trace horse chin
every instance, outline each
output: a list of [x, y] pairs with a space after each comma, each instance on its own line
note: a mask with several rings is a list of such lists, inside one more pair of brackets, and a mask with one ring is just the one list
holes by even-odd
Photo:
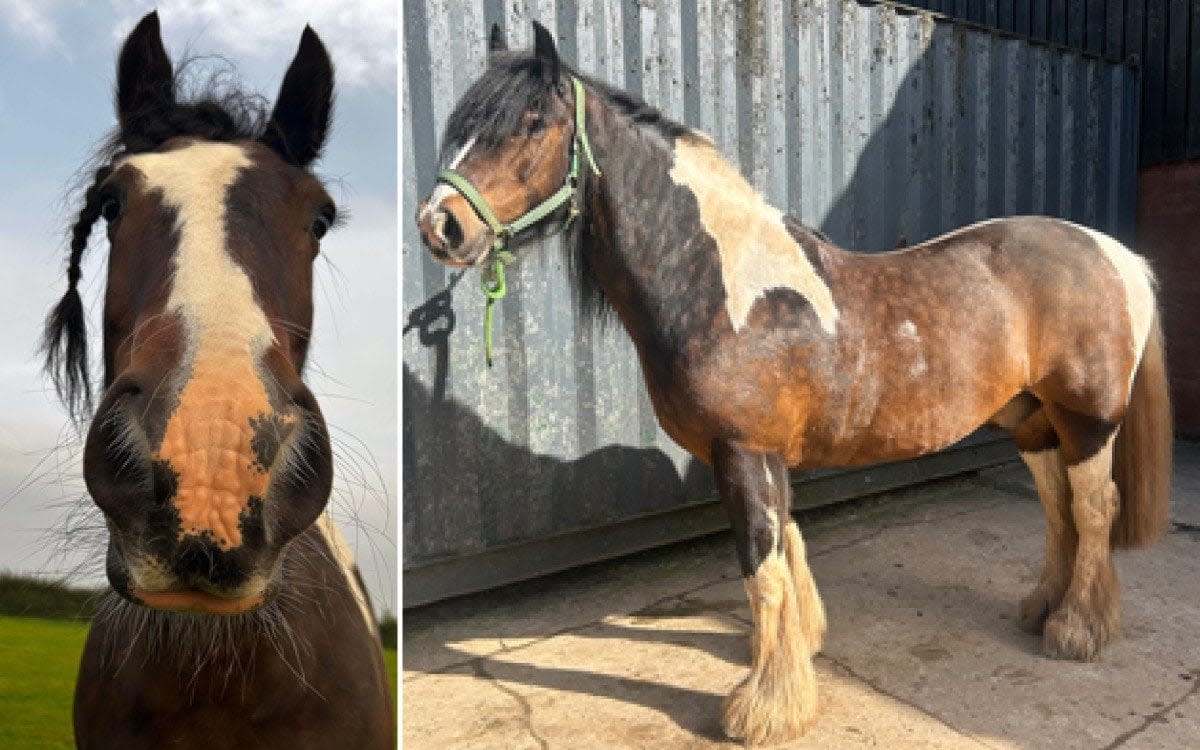
[[468, 268], [480, 265], [487, 259], [495, 236], [489, 231], [485, 231], [473, 240], [469, 241], [452, 251], [431, 251], [432, 257], [438, 262], [449, 267], [460, 268]]
[[269, 603], [267, 588], [255, 594], [239, 597], [227, 597], [192, 588], [182, 588], [160, 591], [148, 591], [136, 586], [131, 589], [128, 597], [131, 601], [155, 610], [192, 614], [205, 614], [226, 616], [249, 613], [258, 609]]
[[134, 566], [139, 572], [132, 572], [129, 565], [117, 550], [110, 546], [107, 569], [110, 585], [120, 597], [133, 604], [153, 610], [170, 613], [230, 616], [250, 613], [269, 605], [274, 601], [279, 591], [277, 583], [278, 569], [270, 576], [255, 574], [245, 583], [231, 590], [198, 581], [184, 582], [171, 575], [155, 572], [157, 567], [144, 560]]

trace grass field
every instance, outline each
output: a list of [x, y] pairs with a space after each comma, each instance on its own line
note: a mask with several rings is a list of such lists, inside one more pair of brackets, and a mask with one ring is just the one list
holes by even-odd
[[[87, 623], [79, 620], [54, 620], [0, 615], [0, 748], [39, 750], [45, 748], [72, 748], [71, 706], [77, 667], [87, 631]], [[386, 649], [385, 656], [394, 697], [396, 688], [397, 656], [395, 649]]]

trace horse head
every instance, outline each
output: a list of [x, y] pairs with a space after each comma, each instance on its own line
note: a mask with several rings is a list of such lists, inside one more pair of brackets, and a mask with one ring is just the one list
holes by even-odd
[[312, 321], [312, 275], [322, 236], [336, 220], [335, 205], [309, 168], [324, 144], [331, 111], [333, 74], [330, 58], [316, 34], [307, 27], [269, 116], [253, 99], [211, 94], [186, 102], [161, 40], [157, 15], [151, 12], [131, 32], [118, 58], [117, 99], [119, 129], [88, 190], [72, 236], [68, 291], [46, 322], [46, 359], [60, 394], [77, 415], [89, 411], [90, 397], [84, 316], [77, 288], [81, 256], [94, 222], [104, 219], [109, 243], [107, 287], [103, 310], [104, 389], [85, 440], [84, 471], [89, 494], [103, 512], [109, 532], [107, 575], [114, 589], [125, 598], [158, 609], [230, 614], [252, 610], [275, 596], [285, 545], [315, 521], [329, 499], [333, 461], [327, 430], [315, 397], [301, 380]]
[[582, 124], [582, 86], [559, 59], [552, 37], [545, 28], [534, 21], [535, 42], [532, 51], [509, 52], [498, 27], [493, 27], [486, 72], [462, 96], [447, 122], [439, 159], [442, 171], [436, 188], [419, 204], [416, 218], [422, 238], [436, 260], [451, 266], [474, 266], [488, 257], [492, 249], [539, 239], [552, 229], [563, 226], [579, 209], [585, 168], [592, 159]]

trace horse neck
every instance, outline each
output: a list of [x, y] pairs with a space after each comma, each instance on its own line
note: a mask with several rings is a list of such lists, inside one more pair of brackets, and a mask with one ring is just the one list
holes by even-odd
[[[718, 330], [725, 317], [721, 256], [714, 236], [742, 231], [748, 224], [787, 234], [781, 212], [768, 205], [705, 136], [670, 123], [640, 123], [597, 95], [589, 109], [589, 132], [603, 177], [595, 181], [588, 197], [589, 227], [582, 250], [597, 281], [639, 349], [654, 347], [656, 356], [671, 357], [681, 352], [698, 332]], [[713, 225], [714, 216], [724, 225]]]

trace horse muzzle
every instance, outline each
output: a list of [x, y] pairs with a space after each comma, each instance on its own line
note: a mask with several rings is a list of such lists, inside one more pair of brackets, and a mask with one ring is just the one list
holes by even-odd
[[273, 389], [270, 408], [261, 411], [247, 410], [236, 383], [214, 383], [205, 398], [151, 396], [168, 388], [153, 387], [135, 372], [120, 376], [102, 401], [85, 446], [84, 475], [92, 498], [105, 514], [110, 533], [107, 571], [111, 585], [124, 597], [153, 608], [229, 615], [251, 610], [270, 600], [287, 544], [314, 521], [327, 503], [332, 481], [332, 453], [325, 425], [312, 393], [299, 381]]
[[460, 199], [465, 211], [456, 211], [449, 205], [456, 196], [440, 198], [436, 191], [431, 197], [421, 202], [417, 210], [416, 222], [424, 244], [437, 262], [454, 267], [470, 267], [478, 264], [486, 255], [494, 238], [487, 226], [480, 222], [471, 209]]

